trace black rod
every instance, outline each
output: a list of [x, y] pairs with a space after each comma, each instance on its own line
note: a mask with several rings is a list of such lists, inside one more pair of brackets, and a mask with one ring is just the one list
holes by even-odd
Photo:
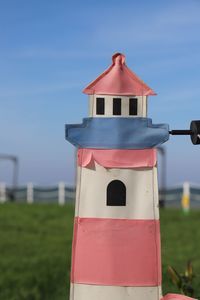
[[175, 135], [192, 135], [194, 132], [191, 130], [172, 130], [168, 132], [170, 133], [168, 134]]

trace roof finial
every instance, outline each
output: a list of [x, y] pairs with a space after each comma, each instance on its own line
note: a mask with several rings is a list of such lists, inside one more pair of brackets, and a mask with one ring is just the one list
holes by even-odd
[[118, 65], [126, 64], [125, 63], [125, 55], [121, 53], [115, 53], [112, 57], [113, 64]]
[[131, 96], [129, 95], [144, 96], [155, 95], [155, 92], [149, 87], [134, 73], [126, 66], [125, 59], [125, 55], [121, 53], [115, 53], [112, 57], [112, 65], [107, 69], [98, 77], [85, 88], [83, 92], [89, 95], [126, 95]]

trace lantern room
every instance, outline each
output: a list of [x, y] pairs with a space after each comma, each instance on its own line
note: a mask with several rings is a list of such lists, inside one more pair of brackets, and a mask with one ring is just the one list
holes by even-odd
[[120, 53], [115, 53], [112, 58], [113, 63], [110, 67], [95, 80], [86, 87], [83, 92], [89, 95], [89, 117], [147, 117], [147, 97], [150, 95], [156, 95], [154, 91], [150, 88], [134, 73], [126, 66], [125, 60], [125, 56]]

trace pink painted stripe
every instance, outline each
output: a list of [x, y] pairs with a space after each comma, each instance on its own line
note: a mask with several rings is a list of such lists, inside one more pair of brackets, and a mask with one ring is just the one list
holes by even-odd
[[161, 300], [193, 300], [195, 299], [187, 296], [186, 296], [178, 294], [168, 294], [164, 296]]
[[123, 286], [157, 286], [161, 284], [160, 246], [159, 220], [142, 220], [86, 218], [81, 218], [77, 217], [75, 221], [73, 248], [71, 282], [74, 283], [102, 285]]
[[113, 167], [122, 168], [134, 168], [151, 167], [155, 167], [157, 159], [156, 158], [156, 149], [129, 150], [115, 149], [78, 149], [78, 165], [84, 167], [92, 167], [95, 161], [100, 165], [107, 168], [115, 168]]

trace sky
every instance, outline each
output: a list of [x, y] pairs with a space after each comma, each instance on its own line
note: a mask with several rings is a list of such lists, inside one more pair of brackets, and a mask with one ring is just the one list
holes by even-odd
[[[122, 1], [114, 0], [89, 1], [45, 0], [0, 0], [0, 154], [11, 154], [19, 157], [20, 165], [19, 183], [23, 185], [30, 181], [37, 185], [51, 185], [63, 181], [69, 184], [74, 184], [75, 174], [75, 148], [65, 140], [64, 123], [82, 123], [82, 118], [88, 116], [88, 107], [87, 96], [82, 93], [83, 88], [105, 70], [111, 63], [111, 58], [114, 52], [125, 53], [127, 65], [153, 89], [157, 92], [158, 96], [149, 98], [149, 117], [153, 119], [153, 123], [166, 123], [170, 125], [170, 129], [188, 129], [192, 120], [200, 120], [200, 0], [170, 0], [166, 1], [146, 0], [126, 0]], [[188, 136], [176, 136], [171, 138], [165, 145], [167, 153], [167, 163], [168, 185], [175, 185], [187, 181], [200, 183], [200, 146], [193, 146]], [[8, 161], [0, 161], [0, 182], [11, 183], [12, 173], [12, 164]]]

